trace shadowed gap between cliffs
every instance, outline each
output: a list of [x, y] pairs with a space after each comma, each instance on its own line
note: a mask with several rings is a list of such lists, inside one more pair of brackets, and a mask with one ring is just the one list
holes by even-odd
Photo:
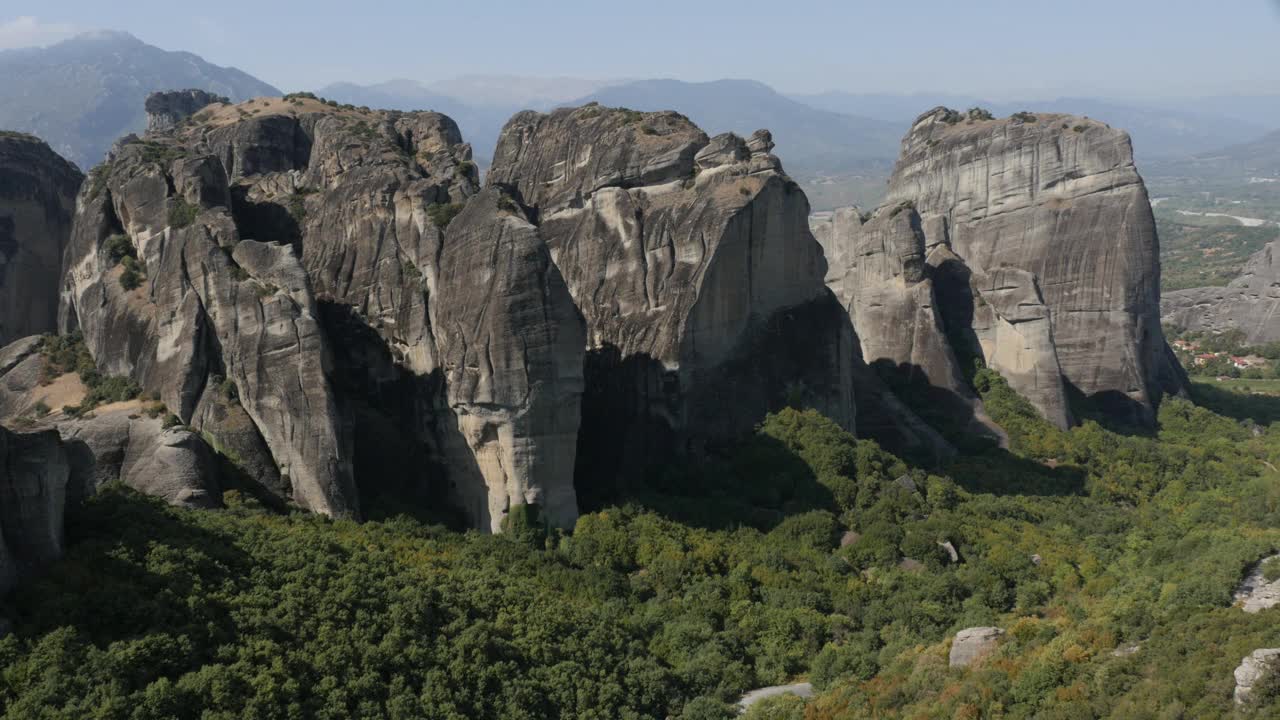
[[[609, 505], [635, 501], [697, 526], [722, 528], [743, 524], [768, 529], [795, 512], [835, 508], [829, 489], [822, 487], [797, 457], [778, 442], [752, 433], [767, 414], [788, 407], [811, 407], [837, 420], [844, 414], [846, 427], [852, 423], [851, 398], [842, 398], [840, 378], [850, 370], [839, 366], [849, 358], [851, 335], [840, 325], [843, 311], [829, 292], [814, 301], [776, 313], [766, 321], [755, 320], [726, 363], [688, 375], [667, 368], [646, 353], [624, 356], [618, 347], [610, 344], [588, 351], [585, 361], [585, 381], [574, 483], [581, 511], [589, 512]], [[771, 457], [763, 476], [734, 464], [744, 451]]]
[[[461, 531], [469, 526], [458, 508], [453, 507], [447, 482], [449, 475], [434, 440], [438, 432], [449, 431], [436, 415], [450, 411], [437, 402], [443, 391], [443, 374], [438, 370], [426, 376], [415, 375], [396, 364], [382, 337], [348, 305], [322, 300], [318, 304], [320, 318], [334, 354], [334, 368], [330, 377], [344, 422], [350, 423], [353, 446], [353, 469], [364, 517], [373, 521], [405, 513], [427, 523], [440, 523]], [[480, 473], [478, 468], [454, 469], [465, 474]]]

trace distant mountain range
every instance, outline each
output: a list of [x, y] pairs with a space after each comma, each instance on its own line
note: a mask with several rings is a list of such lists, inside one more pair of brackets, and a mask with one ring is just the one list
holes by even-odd
[[[829, 92], [821, 94], [793, 96], [797, 100], [815, 107], [841, 113], [858, 113], [903, 127], [925, 110], [940, 105], [961, 109], [983, 107], [1000, 116], [1007, 116], [1019, 111], [1060, 112], [1091, 117], [1127, 131], [1133, 139], [1138, 162], [1187, 156], [1214, 150], [1245, 139], [1258, 137], [1280, 124], [1280, 113], [1267, 112], [1272, 100], [1280, 107], [1280, 97], [1235, 98], [1232, 104], [1221, 98], [1223, 105], [1234, 109], [1231, 114], [1217, 112], [1219, 105], [1214, 101], [1189, 100], [1148, 105], [1129, 104], [1093, 98], [1063, 98], [1009, 102], [990, 102], [974, 96], [920, 93], [908, 95], [862, 94]], [[1244, 112], [1251, 106], [1259, 111], [1255, 114]], [[1214, 112], [1206, 112], [1200, 108], [1213, 108]]]
[[237, 69], [216, 66], [191, 53], [161, 50], [123, 32], [98, 32], [81, 35], [48, 47], [0, 51], [0, 129], [26, 131], [42, 138], [58, 152], [85, 170], [98, 163], [115, 139], [127, 133], [140, 131], [145, 125], [144, 99], [152, 91], [174, 89], [199, 88], [240, 100], [267, 95], [280, 95], [280, 90]]
[[[798, 177], [885, 176], [897, 155], [900, 140], [913, 118], [939, 104], [962, 109], [980, 105], [1001, 116], [1021, 110], [1070, 112], [1099, 119], [1131, 132], [1140, 162], [1165, 164], [1255, 140], [1280, 123], [1280, 96], [1239, 97], [1135, 103], [1079, 98], [995, 103], [962, 94], [921, 93], [897, 95], [836, 92], [788, 96], [754, 80], [679, 81], [667, 78], [619, 81], [474, 75], [429, 83], [403, 79], [374, 84], [335, 83], [316, 90], [317, 94], [342, 102], [391, 109], [434, 109], [456, 119], [482, 167], [487, 165], [502, 125], [517, 111], [593, 102], [642, 110], [676, 109], [711, 133], [730, 131], [746, 134], [760, 128], [770, 128], [786, 168]], [[95, 32], [44, 48], [0, 51], [0, 128], [35, 133], [84, 169], [98, 162], [116, 138], [144, 127], [143, 99], [151, 91], [195, 87], [239, 99], [282, 93], [278, 89], [239, 70], [213, 65], [190, 53], [161, 50], [122, 32]]]

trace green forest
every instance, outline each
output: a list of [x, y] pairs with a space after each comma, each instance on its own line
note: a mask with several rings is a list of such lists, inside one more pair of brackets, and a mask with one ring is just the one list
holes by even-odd
[[[1253, 649], [1280, 645], [1279, 609], [1251, 615], [1232, 605], [1232, 592], [1251, 565], [1280, 547], [1280, 427], [1273, 424], [1280, 399], [1230, 394], [1164, 401], [1157, 435], [1122, 435], [1091, 421], [1065, 432], [1050, 426], [995, 373], [981, 369], [975, 379], [989, 414], [1010, 432], [1010, 450], [988, 449], [931, 472], [913, 467], [810, 410], [787, 409], [772, 415], [730, 453], [670, 472], [582, 516], [571, 532], [547, 531], [532, 521], [499, 536], [460, 532], [403, 515], [363, 523], [272, 511], [230, 490], [225, 511], [179, 510], [121, 487], [109, 487], [69, 515], [67, 557], [5, 600], [15, 631], [0, 641], [0, 706], [10, 719], [534, 719], [733, 718], [736, 699], [747, 689], [804, 679], [815, 684], [814, 700], [784, 697], [753, 706], [748, 720], [879, 718], [1151, 718], [1276, 717], [1280, 712], [1280, 682], [1261, 683], [1249, 708], [1234, 710], [1232, 669]], [[970, 668], [948, 668], [949, 638], [960, 628], [996, 624], [1008, 631], [994, 654]]]

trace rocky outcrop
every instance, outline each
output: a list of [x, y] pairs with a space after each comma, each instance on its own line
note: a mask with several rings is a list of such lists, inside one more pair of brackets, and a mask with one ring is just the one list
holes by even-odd
[[431, 318], [444, 375], [447, 403], [452, 415], [443, 439], [461, 504], [477, 524], [498, 531], [511, 509], [521, 505], [536, 508], [541, 520], [556, 527], [570, 527], [579, 515], [573, 479], [583, 382], [583, 362], [586, 340], [582, 319], [538, 231], [512, 199], [494, 188], [475, 196], [448, 228], [439, 262], [437, 296], [449, 301], [431, 303]]
[[826, 282], [847, 310], [860, 342], [862, 358], [892, 387], [899, 398], [918, 408], [938, 425], [952, 424], [966, 433], [994, 436], [998, 434], [981, 408], [980, 402], [966, 380], [947, 334], [933, 277], [935, 266], [926, 260], [926, 241], [920, 217], [910, 205], [887, 206], [864, 218], [859, 208], [842, 208], [826, 218], [816, 218], [810, 223], [829, 260]]
[[1245, 343], [1262, 344], [1280, 341], [1280, 240], [1276, 240], [1254, 254], [1246, 264], [1240, 276], [1224, 287], [1195, 288], [1166, 292], [1161, 296], [1163, 323], [1190, 331], [1206, 331], [1215, 333], [1238, 329], [1245, 333]]
[[[911, 328], [929, 325], [925, 305], [941, 308], [943, 330], [961, 364], [975, 357], [1005, 374], [1013, 387], [1031, 400], [1051, 422], [1064, 427], [1072, 421], [1067, 399], [1074, 393], [1124, 423], [1154, 423], [1154, 406], [1164, 394], [1184, 392], [1185, 377], [1169, 351], [1160, 328], [1158, 246], [1146, 191], [1135, 168], [1128, 135], [1093, 120], [1062, 115], [1021, 113], [1005, 120], [968, 119], [940, 107], [918, 118], [905, 138], [882, 214], [900, 217], [896, 241], [866, 241], [903, 264], [903, 275], [891, 277], [888, 291], [850, 288], [848, 295], [864, 294], [875, 313]], [[842, 267], [828, 277], [835, 282], [866, 262], [855, 253], [835, 254]], [[897, 360], [919, 343], [913, 332], [912, 343], [898, 338], [881, 351]], [[925, 352], [931, 365], [942, 369], [951, 364], [945, 352]], [[929, 375], [946, 388], [954, 374], [938, 368]], [[874, 335], [886, 322], [876, 316], [871, 329], [856, 328], [860, 335]], [[925, 277], [933, 282], [933, 298], [917, 288]], [[917, 268], [922, 245], [927, 268], [923, 274], [905, 268]], [[926, 321], [908, 321], [923, 312]]]
[[147, 96], [144, 104], [147, 121], [146, 131], [153, 132], [168, 130], [208, 106], [217, 103], [225, 104], [230, 102], [229, 98], [198, 89], [186, 89], [186, 90], [155, 92]]
[[60, 557], [63, 549], [63, 525], [69, 465], [57, 432], [14, 433], [0, 426], [0, 536], [0, 594], [7, 592], [20, 580]]
[[952, 640], [949, 656], [949, 667], [966, 667], [983, 658], [996, 648], [1005, 631], [997, 627], [974, 627], [959, 631]]
[[[100, 194], [84, 196], [67, 283], [64, 330], [80, 328], [103, 371], [131, 376], [200, 434], [256, 488], [320, 513], [357, 514], [356, 473], [368, 480], [361, 491], [377, 497], [390, 488], [433, 500], [450, 497], [477, 527], [498, 531], [515, 506], [533, 507], [543, 523], [570, 527], [578, 515], [572, 473], [577, 439], [585, 341], [581, 319], [542, 238], [516, 201], [497, 190], [477, 197], [478, 174], [455, 123], [436, 113], [375, 112], [328, 104], [306, 96], [215, 106], [118, 148], [99, 185]], [[136, 290], [121, 283], [136, 267], [146, 275]], [[172, 497], [189, 484], [148, 490]], [[186, 446], [172, 437], [161, 444], [164, 453]]]
[[1280, 555], [1273, 555], [1260, 561], [1250, 568], [1249, 572], [1238, 587], [1233, 595], [1234, 602], [1240, 605], [1246, 613], [1255, 613], [1280, 605], [1280, 579], [1268, 582], [1264, 570], [1264, 565], [1269, 562], [1280, 562]]
[[0, 346], [22, 337], [52, 331], [56, 327], [58, 295], [62, 253], [70, 235], [76, 194], [84, 177], [76, 167], [56, 154], [42, 141], [33, 136], [0, 130]]
[[195, 413], [207, 393], [232, 394], [254, 425], [285, 483], [286, 498], [305, 508], [332, 515], [355, 515], [359, 510], [350, 467], [350, 445], [328, 378], [329, 351], [307, 275], [291, 245], [245, 239], [233, 212], [230, 180], [219, 157], [173, 132], [123, 146], [112, 163], [97, 169], [81, 195], [67, 265], [62, 312], [63, 331], [81, 330], [100, 370], [108, 374], [129, 376], [162, 401], [183, 423], [202, 422], [207, 416]]
[[1271, 673], [1275, 672], [1280, 666], [1280, 648], [1257, 649], [1249, 655], [1243, 658], [1241, 663], [1234, 671], [1235, 687], [1233, 696], [1236, 704], [1244, 705], [1249, 703], [1254, 685]]
[[526, 112], [513, 117], [502, 132], [488, 179], [489, 186], [509, 188], [528, 210], [586, 323], [588, 355], [577, 477], [597, 483], [682, 452], [739, 435], [789, 399], [818, 408], [847, 427], [853, 428], [852, 337], [845, 314], [821, 282], [826, 269], [820, 248], [807, 228], [808, 203], [802, 191], [782, 170], [766, 131], [745, 139], [729, 133], [710, 139], [682, 115], [606, 108], [594, 104], [545, 114]]

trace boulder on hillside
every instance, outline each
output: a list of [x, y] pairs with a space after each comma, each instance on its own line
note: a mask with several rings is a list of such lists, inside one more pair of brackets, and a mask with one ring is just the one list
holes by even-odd
[[1251, 693], [1255, 685], [1268, 674], [1275, 672], [1280, 666], [1280, 648], [1257, 649], [1242, 659], [1241, 663], [1234, 671], [1235, 687], [1233, 696], [1236, 705], [1244, 705], [1250, 702]]
[[981, 659], [996, 648], [1005, 631], [997, 627], [974, 627], [959, 631], [953, 638], [949, 655], [949, 667], [966, 667]]

